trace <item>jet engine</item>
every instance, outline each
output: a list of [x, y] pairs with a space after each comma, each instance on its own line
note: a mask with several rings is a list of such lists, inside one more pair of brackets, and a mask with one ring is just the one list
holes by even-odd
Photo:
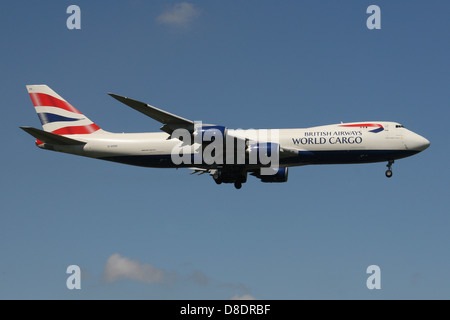
[[272, 161], [279, 161], [280, 147], [279, 143], [267, 142], [260, 142], [253, 144], [249, 145], [246, 151], [249, 164], [256, 164], [272, 166]]
[[[288, 178], [288, 168], [286, 167], [281, 167], [279, 168], [270, 168], [272, 170], [274, 170], [274, 174], [270, 175], [266, 174], [262, 175], [260, 170], [259, 172], [253, 174], [263, 182], [267, 183], [271, 183], [275, 182], [278, 183], [283, 182], [287, 182]], [[265, 168], [265, 170], [269, 169], [269, 168]]]
[[211, 125], [205, 125], [195, 129], [193, 133], [193, 140], [191, 141], [195, 142], [202, 143], [206, 145], [214, 141], [219, 135], [222, 139], [223, 143], [225, 143], [225, 139], [227, 134], [228, 129], [227, 128], [223, 126]]

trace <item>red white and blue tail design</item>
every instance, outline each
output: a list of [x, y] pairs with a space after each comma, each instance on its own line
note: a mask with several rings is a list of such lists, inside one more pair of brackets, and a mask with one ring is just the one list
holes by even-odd
[[60, 135], [91, 134], [102, 129], [94, 123], [46, 85], [26, 85], [27, 89], [43, 127], [44, 131], [50, 132], [54, 134]]

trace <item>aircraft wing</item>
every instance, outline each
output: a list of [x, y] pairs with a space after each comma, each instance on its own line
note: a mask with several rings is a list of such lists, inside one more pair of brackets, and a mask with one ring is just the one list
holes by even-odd
[[194, 128], [194, 122], [190, 120], [183, 118], [142, 102], [115, 94], [109, 93], [108, 94], [117, 100], [142, 113], [150, 117], [163, 124], [163, 126], [159, 129], [171, 135], [173, 131], [179, 128], [183, 128], [193, 132]]
[[[188, 130], [192, 133], [194, 130], [194, 122], [190, 120], [184, 118], [170, 113], [140, 101], [118, 95], [111, 93], [107, 93], [112, 97], [119, 101], [140, 112], [150, 117], [163, 124], [163, 125], [160, 129], [168, 134], [172, 134], [174, 130], [181, 128]], [[298, 150], [281, 147], [280, 150], [280, 157], [291, 157], [298, 154]], [[234, 136], [234, 146], [240, 145], [244, 145], [248, 144], [248, 139], [242, 137]]]
[[280, 147], [280, 156], [281, 158], [285, 157], [289, 157], [296, 156], [299, 154], [299, 150], [295, 149], [288, 148], [281, 146]]

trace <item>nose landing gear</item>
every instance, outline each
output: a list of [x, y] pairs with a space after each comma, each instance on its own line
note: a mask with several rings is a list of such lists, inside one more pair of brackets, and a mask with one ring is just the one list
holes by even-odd
[[393, 177], [392, 176], [393, 174], [391, 169], [392, 165], [394, 162], [394, 160], [389, 160], [387, 166], [388, 170], [386, 170], [385, 174], [387, 178]]

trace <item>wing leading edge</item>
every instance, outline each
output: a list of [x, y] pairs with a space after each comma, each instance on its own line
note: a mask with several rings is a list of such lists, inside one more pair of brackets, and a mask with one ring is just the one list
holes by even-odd
[[145, 103], [140, 101], [118, 95], [111, 93], [107, 93], [112, 97], [119, 101], [140, 112], [152, 118], [157, 121], [162, 123], [164, 125], [159, 129], [171, 135], [173, 131], [177, 129], [182, 128], [186, 129], [192, 132], [194, 128], [194, 122], [190, 120], [184, 118], [170, 113]]

